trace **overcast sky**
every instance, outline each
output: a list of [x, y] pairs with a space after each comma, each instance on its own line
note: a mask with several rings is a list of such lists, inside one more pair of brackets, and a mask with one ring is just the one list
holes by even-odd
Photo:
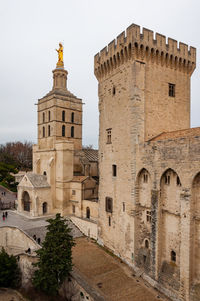
[[1, 104], [0, 115], [0, 143], [19, 140], [25, 140], [37, 142], [37, 108], [34, 104], [52, 88], [52, 70], [56, 67], [57, 57], [56, 49], [61, 40], [64, 44], [64, 61], [65, 67], [68, 71], [68, 89], [78, 97], [82, 98], [84, 103], [83, 126], [83, 144], [93, 144], [96, 148], [98, 144], [98, 105], [97, 82], [93, 72], [94, 55], [104, 47], [132, 23], [145, 27], [197, 48], [197, 67], [192, 77], [191, 96], [192, 103], [191, 126], [200, 126], [199, 114], [200, 110], [200, 72], [199, 63], [200, 27], [200, 0], [136, 0], [61, 0], [57, 1], [49, 0], [0, 0], [0, 27], [1, 31], [0, 64], [0, 100]]

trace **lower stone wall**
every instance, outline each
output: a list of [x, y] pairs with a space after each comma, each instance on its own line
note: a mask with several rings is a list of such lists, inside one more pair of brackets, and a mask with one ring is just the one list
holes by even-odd
[[[68, 300], [75, 301], [85, 301], [83, 300], [92, 301], [106, 301], [102, 297], [89, 286], [78, 273], [74, 270], [69, 277], [65, 281], [60, 289], [59, 294]], [[31, 279], [32, 279], [35, 268], [33, 267], [33, 263], [37, 262], [37, 256], [33, 255], [25, 254], [19, 254], [18, 256], [18, 260], [19, 266], [21, 270], [22, 276], [22, 288], [23, 288], [28, 291], [32, 286], [32, 284]]]
[[20, 229], [16, 227], [12, 226], [3, 226], [1, 227], [0, 228], [0, 248], [3, 247], [9, 255], [10, 254], [17, 255], [23, 253], [29, 248], [30, 248], [30, 252], [33, 253], [41, 247], [35, 242], [36, 241]]
[[93, 221], [86, 219], [81, 218], [73, 216], [70, 217], [70, 218], [73, 223], [77, 226], [82, 233], [87, 236], [96, 240], [97, 240], [97, 223]]

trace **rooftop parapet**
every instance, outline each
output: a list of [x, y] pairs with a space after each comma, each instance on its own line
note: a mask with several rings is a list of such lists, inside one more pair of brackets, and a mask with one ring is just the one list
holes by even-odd
[[153, 31], [142, 27], [142, 34], [140, 30], [140, 26], [132, 24], [115, 39], [111, 42], [98, 53], [95, 55], [94, 60], [95, 74], [97, 78], [110, 72], [114, 68], [118, 66], [126, 61], [130, 58], [143, 60], [145, 62], [150, 60], [154, 62], [161, 63], [165, 63], [167, 66], [174, 67], [192, 74], [193, 70], [195, 69], [196, 63], [196, 48], [191, 47], [181, 42], [178, 43], [175, 39], [168, 38], [166, 42], [166, 37], [158, 33], [155, 34], [155, 40]]

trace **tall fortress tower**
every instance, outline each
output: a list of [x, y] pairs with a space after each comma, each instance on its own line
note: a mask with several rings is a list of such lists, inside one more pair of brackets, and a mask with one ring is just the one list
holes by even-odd
[[[105, 47], [94, 58], [94, 70], [98, 83], [100, 123], [99, 142], [99, 166], [100, 172], [98, 238], [100, 243], [106, 246], [132, 266], [141, 268], [141, 273], [145, 272], [154, 281], [163, 281], [163, 286], [167, 287], [182, 296], [188, 292], [191, 279], [189, 275], [189, 252], [183, 255], [181, 250], [190, 250], [190, 237], [188, 230], [189, 220], [181, 218], [181, 196], [185, 193], [180, 179], [176, 172], [171, 170], [177, 166], [178, 170], [185, 169], [185, 186], [189, 185], [190, 181], [188, 172], [190, 164], [186, 165], [181, 155], [181, 149], [177, 149], [179, 142], [169, 145], [163, 143], [151, 142], [163, 132], [179, 133], [179, 137], [185, 133], [183, 129], [189, 129], [187, 135], [193, 135], [190, 129], [190, 79], [196, 65], [196, 49], [172, 39], [156, 33], [154, 39], [154, 33], [150, 30], [143, 28], [142, 33], [139, 26], [133, 24]], [[177, 287], [172, 289], [176, 282], [175, 278], [179, 279]], [[176, 271], [171, 268], [176, 261]], [[186, 236], [181, 240], [181, 233]], [[188, 152], [188, 162], [190, 157]]]

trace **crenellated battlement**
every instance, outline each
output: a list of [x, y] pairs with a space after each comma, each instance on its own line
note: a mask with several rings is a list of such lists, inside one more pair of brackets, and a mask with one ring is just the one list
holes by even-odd
[[167, 41], [165, 36], [158, 33], [155, 34], [155, 40], [153, 31], [142, 27], [142, 34], [140, 31], [140, 26], [132, 24], [123, 32], [119, 35], [98, 53], [94, 56], [94, 71], [97, 78], [103, 77], [110, 73], [114, 69], [128, 61], [138, 59], [145, 62], [149, 62], [164, 65], [171, 68], [179, 69], [179, 70], [190, 74], [194, 71], [196, 64], [196, 48], [192, 47], [180, 42], [178, 43], [175, 39], [168, 38]]

